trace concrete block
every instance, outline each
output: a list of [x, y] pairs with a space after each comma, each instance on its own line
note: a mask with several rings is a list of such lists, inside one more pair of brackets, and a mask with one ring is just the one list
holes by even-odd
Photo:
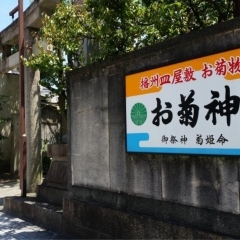
[[227, 214], [222, 214], [215, 219], [217, 228], [215, 231], [218, 232], [220, 232], [224, 234], [227, 234], [234, 237], [239, 239], [240, 237], [240, 231], [239, 226], [240, 218], [239, 214], [237, 215], [233, 215], [229, 213], [225, 213]]
[[63, 220], [63, 231], [73, 235], [76, 236], [77, 236], [81, 239], [87, 239], [85, 238], [92, 239], [118, 239], [111, 236], [96, 231], [80, 226], [74, 225], [70, 222], [65, 220]]
[[[26, 171], [27, 179], [27, 192], [36, 192], [37, 185], [41, 184], [42, 180], [42, 174], [41, 151], [41, 144], [42, 146], [41, 137], [41, 127], [40, 104], [40, 89], [39, 84], [40, 74], [39, 70], [35, 71], [29, 68], [24, 68], [25, 84], [25, 108], [26, 120], [27, 150], [28, 148], [27, 155], [27, 173]], [[25, 38], [27, 39], [32, 38], [31, 34], [29, 30], [25, 31]]]
[[22, 210], [21, 214], [25, 217], [29, 219], [34, 220], [35, 216], [35, 202], [29, 201], [24, 201], [22, 206]]
[[[187, 228], [182, 226], [172, 225], [170, 229], [167, 231], [166, 232], [168, 236], [171, 232], [170, 239], [174, 239], [176, 235], [178, 239], [194, 239], [193, 230], [191, 228]], [[162, 228], [165, 229], [165, 228], [167, 229], [169, 228], [168, 224], [164, 223], [162, 223]], [[166, 238], [164, 235], [166, 234], [162, 233], [162, 239], [166, 239]], [[208, 236], [208, 234], [205, 235]], [[210, 239], [210, 237], [207, 238]], [[167, 226], [164, 226], [165, 225]]]
[[43, 185], [55, 188], [58, 188], [63, 190], [67, 190], [67, 161], [52, 161], [48, 172], [46, 177], [43, 182]]
[[6, 197], [8, 198], [4, 198], [4, 207], [3, 211], [14, 215], [20, 217], [22, 217], [29, 220], [34, 220], [35, 216], [35, 204], [36, 202], [32, 200], [32, 198], [11, 197]]
[[48, 204], [44, 205], [45, 204], [37, 204], [35, 207], [35, 221], [42, 226], [47, 227], [45, 228], [51, 229], [56, 231], [60, 231], [62, 226], [62, 212], [60, 208], [56, 208]]
[[11, 210], [11, 198], [9, 197], [5, 197], [3, 200], [4, 211], [6, 211]]
[[212, 46], [212, 50], [215, 52], [222, 52], [237, 48], [239, 48], [240, 47], [238, 39], [240, 39], [236, 31], [236, 34], [234, 33], [235, 31], [233, 28], [232, 30], [222, 33], [220, 31], [220, 33], [213, 36], [212, 39], [213, 43], [216, 43], [217, 41], [217, 44], [213, 44]]
[[141, 197], [136, 197], [129, 195], [126, 199], [126, 208], [125, 206], [121, 209], [126, 209], [126, 211], [133, 212], [145, 215], [154, 216], [154, 217], [158, 216], [158, 217], [163, 219], [164, 217], [160, 214], [157, 213], [157, 201], [154, 199], [145, 198]]
[[46, 201], [50, 203], [58, 204], [58, 205], [62, 206], [63, 200], [63, 198], [67, 196], [67, 191], [65, 190], [52, 187], [41, 185], [38, 186], [37, 198], [42, 201]]
[[125, 81], [123, 73], [116, 73], [116, 74], [108, 76], [108, 86], [109, 90], [108, 97], [108, 108], [109, 130], [109, 153], [110, 169], [111, 175], [110, 173], [111, 190], [118, 192], [127, 192], [127, 178], [122, 176], [126, 176], [127, 171], [126, 164], [126, 157], [125, 136], [126, 132], [125, 125], [125, 115], [126, 117], [125, 108], [125, 102], [121, 100], [124, 99], [125, 95], [124, 81]]
[[47, 153], [48, 157], [54, 158], [52, 159], [54, 160], [67, 160], [67, 144], [48, 144], [47, 147]]
[[34, 222], [48, 229], [54, 230], [57, 231], [61, 231], [62, 223], [62, 208], [48, 203], [38, 202], [37, 203], [36, 198], [35, 198], [8, 197], [10, 198], [5, 198], [5, 203], [3, 211], [10, 214], [21, 218], [26, 219], [31, 222]]
[[23, 212], [23, 202], [17, 198], [9, 198], [10, 209], [9, 207], [10, 212], [15, 212], [17, 216], [21, 216]]
[[189, 204], [194, 206], [205, 207], [216, 209], [218, 208], [217, 204], [216, 167], [216, 163], [214, 159], [210, 157], [178, 156], [164, 156], [162, 163], [162, 176], [163, 182], [162, 186], [163, 190], [163, 199], [165, 200], [183, 203], [184, 204]]
[[153, 218], [149, 218], [143, 215], [138, 215], [117, 210], [112, 208], [108, 208], [98, 205], [65, 198], [64, 200], [63, 229], [71, 228], [72, 233], [83, 238], [91, 238], [103, 236], [110, 238], [125, 239], [192, 239], [196, 236], [204, 235], [208, 239], [224, 239], [226, 236], [217, 235], [213, 233], [209, 233], [182, 226], [177, 225], [170, 222], [161, 221], [161, 220]]
[[[91, 79], [82, 79], [81, 83], [78, 90], [80, 94], [78, 100], [82, 103], [79, 109], [75, 109], [73, 103], [71, 109], [71, 116], [75, 115], [75, 117], [71, 119], [72, 126], [76, 126], [77, 132], [73, 127], [71, 130], [71, 142], [72, 146], [71, 150], [72, 154], [71, 159], [73, 174], [72, 185], [80, 185], [108, 189], [110, 188], [109, 169], [109, 157], [108, 132], [107, 93], [107, 80], [98, 81], [96, 77]], [[84, 142], [80, 140], [84, 138]]]
[[[86, 201], [94, 203], [97, 203], [115, 208], [121, 209], [121, 208], [125, 209], [127, 200], [124, 194], [120, 193], [113, 192], [109, 191], [106, 191], [98, 189], [94, 189], [85, 187], [73, 186], [71, 190], [72, 190], [72, 197], [79, 199], [83, 200], [81, 201]], [[70, 197], [69, 193], [68, 196], [69, 197]]]
[[158, 199], [162, 199], [162, 188], [161, 184], [162, 180], [161, 167], [161, 157], [154, 155], [143, 154], [135, 155], [129, 154], [127, 161], [127, 173], [128, 193], [133, 195], [142, 196]]
[[224, 240], [229, 239], [233, 239], [230, 237], [224, 236], [220, 236], [213, 233], [205, 232], [204, 232], [197, 230], [193, 229], [193, 235], [192, 239], [201, 239], [205, 240], [208, 239], [221, 240], [226, 239]]
[[238, 177], [239, 170], [238, 168], [239, 164], [239, 160], [235, 158], [226, 158], [222, 157], [224, 158], [217, 158], [217, 174], [218, 190], [218, 194], [219, 210], [222, 211], [230, 212], [235, 213], [239, 213], [239, 175]]

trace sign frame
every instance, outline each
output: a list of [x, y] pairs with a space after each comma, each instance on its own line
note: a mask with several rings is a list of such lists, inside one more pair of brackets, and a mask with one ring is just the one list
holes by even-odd
[[[126, 101], [126, 150], [130, 153], [147, 153], [170, 154], [199, 155], [234, 156], [240, 156], [240, 142], [236, 141], [240, 138], [240, 131], [236, 131], [238, 122], [240, 123], [240, 49], [231, 50], [165, 66], [128, 75], [125, 77]], [[176, 131], [176, 133], [175, 143], [173, 138]], [[172, 94], [172, 98], [168, 97]], [[167, 142], [162, 141], [167, 139]]]

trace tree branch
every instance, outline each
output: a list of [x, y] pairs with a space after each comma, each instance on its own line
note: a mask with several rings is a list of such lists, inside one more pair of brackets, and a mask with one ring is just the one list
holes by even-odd
[[192, 0], [189, 0], [189, 4], [192, 11], [197, 20], [197, 21], [202, 29], [202, 26], [203, 28], [204, 24], [200, 17], [198, 12], [196, 10], [193, 5]]

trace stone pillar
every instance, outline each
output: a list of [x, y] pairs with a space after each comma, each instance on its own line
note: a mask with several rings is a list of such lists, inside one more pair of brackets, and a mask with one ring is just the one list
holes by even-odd
[[[42, 178], [42, 169], [41, 146], [41, 113], [40, 109], [41, 104], [40, 99], [40, 88], [39, 83], [40, 77], [40, 73], [38, 70], [36, 71], [26, 67], [24, 68], [25, 96], [25, 122], [26, 126], [27, 146], [27, 192], [36, 192], [37, 185], [41, 184]], [[31, 29], [25, 29], [25, 41], [28, 45], [32, 45], [33, 40], [31, 34]], [[25, 51], [25, 57], [27, 56], [26, 49]]]

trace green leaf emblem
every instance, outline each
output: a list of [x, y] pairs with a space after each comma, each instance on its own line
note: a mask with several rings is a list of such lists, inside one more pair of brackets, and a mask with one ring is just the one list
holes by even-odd
[[144, 124], [147, 118], [147, 110], [145, 106], [141, 103], [137, 103], [132, 107], [131, 112], [131, 119], [134, 124], [138, 126], [140, 126]]

